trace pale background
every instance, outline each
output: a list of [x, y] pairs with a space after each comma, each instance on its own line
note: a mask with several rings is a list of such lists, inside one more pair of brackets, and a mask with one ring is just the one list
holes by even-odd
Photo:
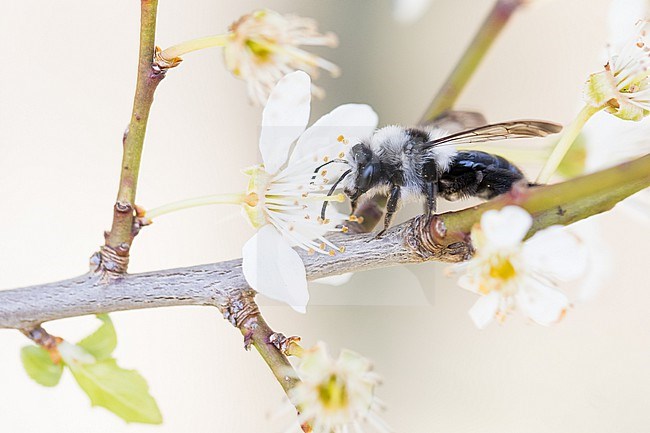
[[[428, 264], [362, 273], [340, 288], [312, 284], [312, 303], [306, 316], [261, 300], [266, 320], [279, 332], [301, 335], [306, 346], [323, 339], [336, 351], [345, 346], [371, 358], [385, 382], [378, 392], [389, 408], [383, 417], [399, 432], [646, 432], [650, 430], [650, 299], [647, 266], [648, 227], [619, 208], [599, 219], [614, 271], [589, 303], [579, 303], [557, 327], [534, 326], [520, 316], [478, 332], [466, 313], [476, 299], [442, 276], [443, 266]], [[136, 0], [21, 2], [0, 2], [0, 31], [3, 65], [0, 75], [0, 289], [64, 279], [85, 272], [89, 255], [102, 243], [102, 231], [110, 226], [124, 129], [129, 118], [134, 85], [139, 4]], [[92, 408], [67, 371], [59, 387], [46, 389], [29, 380], [19, 363], [19, 348], [29, 342], [16, 331], [0, 330], [0, 432], [283, 432], [291, 417], [269, 421], [269, 415], [282, 408], [283, 393], [256, 352], [244, 352], [241, 335], [210, 308], [176, 308], [112, 314], [119, 334], [118, 359], [122, 366], [138, 369], [146, 377], [166, 419], [162, 426], [128, 425], [102, 408]], [[239, 15], [261, 6], [318, 18], [321, 29], [337, 32], [341, 48], [318, 50], [343, 68], [343, 77], [319, 79], [329, 96], [314, 105], [314, 118], [343, 102], [368, 102], [380, 113], [380, 123], [411, 123], [419, 117], [493, 2], [488, 0], [437, 0], [425, 17], [410, 27], [392, 21], [388, 1], [162, 1], [159, 8], [159, 46], [222, 31]], [[219, 49], [191, 54], [179, 69], [171, 71], [157, 92], [147, 136], [138, 197], [140, 205], [153, 206], [185, 197], [240, 190], [247, 182], [239, 169], [256, 162], [260, 110], [247, 102], [244, 84], [225, 73]], [[606, 0], [544, 1], [520, 12], [501, 36], [459, 103], [464, 108], [482, 109], [491, 121], [534, 116], [567, 123], [578, 109], [581, 87], [589, 72], [597, 70], [605, 39]], [[136, 239], [130, 271], [137, 272], [238, 258], [242, 244], [253, 233], [234, 207], [193, 209], [160, 219]], [[94, 329], [94, 319], [82, 318], [48, 324], [47, 329], [73, 341]]]

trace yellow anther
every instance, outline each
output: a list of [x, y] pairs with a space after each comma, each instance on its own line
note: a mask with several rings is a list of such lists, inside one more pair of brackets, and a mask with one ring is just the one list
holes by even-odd
[[342, 135], [340, 135], [337, 137], [337, 141], [339, 142], [343, 142], [345, 139], [346, 138]]
[[257, 206], [259, 202], [259, 198], [257, 194], [258, 193], [252, 192], [248, 194], [247, 194], [244, 200], [245, 203], [250, 206], [253, 207]]

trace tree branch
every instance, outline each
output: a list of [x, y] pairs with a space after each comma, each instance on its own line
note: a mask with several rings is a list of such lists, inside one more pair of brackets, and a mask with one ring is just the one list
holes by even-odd
[[[345, 248], [345, 253], [334, 256], [311, 255], [301, 252], [309, 280], [349, 272], [431, 260], [447, 262], [456, 262], [468, 259], [473, 252], [469, 235], [472, 225], [478, 222], [483, 212], [513, 204], [523, 207], [534, 216], [534, 224], [529, 236], [542, 229], [557, 224], [567, 224], [609, 210], [619, 201], [650, 185], [650, 154], [636, 160], [605, 170], [557, 184], [526, 189], [519, 189], [481, 205], [460, 211], [442, 214], [429, 219], [417, 217], [389, 230], [382, 239], [374, 239], [374, 234], [335, 235], [330, 240]], [[241, 259], [219, 263], [124, 276], [108, 283], [95, 273], [59, 282], [17, 289], [0, 291], [0, 328], [30, 329], [45, 321], [84, 315], [126, 310], [182, 305], [204, 305], [217, 307], [232, 324], [238, 327], [258, 312], [253, 300], [255, 293], [246, 283], [241, 270]]]
[[456, 101], [494, 42], [506, 25], [513, 13], [523, 4], [526, 0], [498, 0], [484, 21], [468, 47], [455, 67], [425, 112], [419, 123], [426, 123], [435, 119], [453, 107]]
[[158, 0], [141, 0], [141, 19], [139, 56], [136, 87], [131, 118], [130, 122], [123, 138], [123, 155], [119, 188], [115, 205], [111, 230], [105, 234], [105, 244], [101, 249], [98, 265], [99, 269], [112, 275], [125, 273], [128, 266], [129, 251], [134, 237], [137, 232], [137, 227], [134, 231], [135, 201], [140, 164], [149, 113], [153, 100], [154, 93], [157, 86], [164, 77], [164, 72], [153, 67], [155, 44], [156, 22]]

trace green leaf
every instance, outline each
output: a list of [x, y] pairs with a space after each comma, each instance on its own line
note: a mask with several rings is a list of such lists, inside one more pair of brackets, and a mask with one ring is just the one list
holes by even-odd
[[94, 363], [84, 363], [74, 359], [66, 362], [79, 385], [86, 393], [90, 397], [92, 405], [102, 406], [128, 422], [135, 422], [153, 424], [162, 424], [162, 416], [155, 401], [148, 391], [148, 386], [144, 378], [136, 370], [125, 370], [118, 366], [115, 359], [110, 358]]
[[21, 361], [28, 375], [35, 381], [41, 385], [51, 387], [55, 386], [59, 383], [63, 370], [63, 363], [55, 364], [46, 350], [38, 346], [26, 346], [21, 349]]
[[106, 314], [103, 314], [95, 316], [102, 321], [102, 325], [93, 333], [79, 342], [77, 345], [81, 347], [94, 356], [98, 360], [108, 359], [117, 345], [117, 337], [111, 318]]

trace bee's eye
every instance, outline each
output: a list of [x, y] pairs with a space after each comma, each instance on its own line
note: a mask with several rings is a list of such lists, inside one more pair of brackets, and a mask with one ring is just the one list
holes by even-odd
[[362, 169], [358, 176], [357, 182], [357, 186], [360, 190], [365, 192], [372, 187], [376, 180], [378, 176], [379, 172], [379, 163], [373, 163], [368, 165]]

